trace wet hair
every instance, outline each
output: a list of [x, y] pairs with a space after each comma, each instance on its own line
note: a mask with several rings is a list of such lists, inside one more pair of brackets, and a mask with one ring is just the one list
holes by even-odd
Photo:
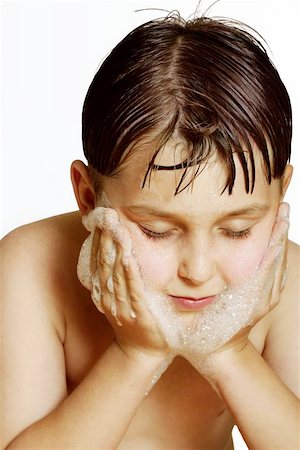
[[[198, 175], [214, 150], [226, 167], [227, 179], [224, 191], [232, 192], [236, 174], [236, 169], [233, 155], [237, 155], [243, 169], [246, 193], [253, 191], [255, 180], [254, 143], [262, 154], [263, 168], [268, 184], [275, 178], [280, 178], [290, 157], [292, 127], [291, 106], [287, 91], [259, 38], [255, 37], [252, 29], [234, 20], [202, 17], [186, 21], [179, 16], [173, 16], [146, 22], [132, 31], [116, 46], [102, 64], [91, 83], [84, 102], [82, 120], [83, 128], [82, 132], [84, 153], [94, 174], [113, 176], [121, 172], [123, 164], [133, 151], [143, 151], [144, 147], [140, 144], [145, 136], [149, 137], [148, 143], [152, 151], [143, 186], [153, 170], [168, 170], [185, 169], [174, 194], [179, 193], [190, 184], [185, 182], [189, 168], [196, 167], [194, 177]], [[175, 166], [162, 166], [155, 164], [158, 153], [169, 140], [175, 137], [178, 141], [186, 143], [187, 157]]]

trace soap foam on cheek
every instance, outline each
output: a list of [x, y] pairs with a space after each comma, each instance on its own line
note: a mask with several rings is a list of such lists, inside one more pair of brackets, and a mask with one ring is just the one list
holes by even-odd
[[267, 282], [264, 286], [256, 272], [247, 282], [240, 286], [224, 289], [217, 297], [214, 302], [198, 312], [177, 312], [169, 297], [154, 292], [147, 285], [145, 300], [161, 331], [169, 345], [173, 355], [180, 355], [186, 358], [199, 370], [206, 357], [226, 343], [242, 329], [251, 324], [264, 307], [262, 300], [269, 287]]
[[[226, 288], [216, 297], [215, 301], [198, 312], [178, 312], [172, 302], [166, 295], [156, 292], [151, 285], [150, 278], [138, 262], [140, 270], [145, 286], [145, 302], [153, 316], [159, 330], [168, 343], [172, 356], [181, 355], [190, 361], [199, 370], [205, 358], [226, 343], [243, 328], [252, 324], [256, 317], [263, 311], [265, 306], [263, 301], [272, 283], [272, 277], [255, 271], [248, 281], [241, 286]], [[90, 262], [93, 234], [97, 226], [109, 232], [118, 240], [123, 239], [124, 228], [119, 224], [117, 212], [109, 208], [98, 207], [83, 219], [83, 223], [91, 233], [84, 243], [81, 250], [78, 263], [78, 276], [83, 285], [91, 291], [91, 297], [101, 312], [101, 297], [99, 276], [97, 271], [92, 275], [90, 268]], [[124, 251], [128, 257], [131, 253], [131, 247], [127, 240], [127, 246]], [[108, 257], [115, 258], [115, 248]], [[112, 291], [112, 279], [109, 286]]]

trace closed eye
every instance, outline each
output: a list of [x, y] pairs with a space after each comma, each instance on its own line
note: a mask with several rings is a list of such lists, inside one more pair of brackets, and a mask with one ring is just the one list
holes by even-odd
[[171, 231], [161, 232], [163, 233], [155, 232], [153, 231], [139, 225], [139, 226], [141, 230], [149, 239], [156, 240], [160, 240], [167, 239], [171, 236], [172, 232]]
[[[162, 240], [167, 239], [172, 235], [172, 231], [160, 232], [156, 232], [139, 225], [139, 226], [141, 230], [147, 237], [148, 238], [154, 240]], [[247, 229], [239, 231], [235, 231], [227, 229], [222, 229], [223, 232], [225, 236], [231, 239], [246, 239], [250, 237], [252, 235], [251, 228], [247, 228]]]
[[231, 239], [246, 239], [252, 236], [251, 228], [247, 228], [247, 229], [239, 231], [236, 231], [225, 229], [222, 230], [226, 237], [230, 238]]

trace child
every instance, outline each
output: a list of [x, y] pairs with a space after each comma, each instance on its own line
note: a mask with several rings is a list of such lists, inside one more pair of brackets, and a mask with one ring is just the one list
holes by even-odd
[[236, 423], [250, 449], [298, 449], [297, 413], [298, 409], [297, 316], [299, 296], [297, 246], [287, 241], [288, 207], [283, 201], [293, 171], [290, 165], [291, 113], [288, 95], [275, 69], [261, 45], [243, 28], [233, 22], [201, 18], [186, 22], [177, 16], [152, 21], [134, 30], [114, 49], [101, 66], [88, 91], [83, 110], [83, 144], [88, 166], [77, 160], [71, 165], [72, 180], [79, 211], [51, 218], [22, 227], [9, 234], [1, 243], [4, 260], [3, 281], [4, 342], [3, 449], [232, 449], [231, 429]]

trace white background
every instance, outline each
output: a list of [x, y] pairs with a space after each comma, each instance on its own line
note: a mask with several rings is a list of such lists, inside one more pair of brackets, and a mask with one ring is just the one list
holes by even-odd
[[[143, 8], [162, 8], [169, 11], [177, 9], [185, 19], [196, 11], [198, 1], [177, 0], [69, 1], [41, 1], [35, 2], [19, 1], [2, 1], [2, 91], [1, 182], [2, 194], [1, 235], [24, 223], [77, 209], [69, 178], [69, 167], [72, 160], [83, 159], [81, 143], [81, 108], [88, 87], [100, 63], [112, 48], [134, 27], [148, 20], [163, 16], [166, 12], [154, 10], [134, 12]], [[292, 162], [295, 168], [294, 178], [286, 199], [292, 207], [290, 238], [300, 243], [300, 219], [297, 209], [297, 195], [300, 191], [299, 124], [300, 111], [299, 100], [299, 81], [300, 77], [298, 48], [299, 14], [298, 0], [221, 0], [211, 8], [209, 15], [231, 17], [245, 22], [260, 32], [269, 44], [271, 56], [290, 94], [294, 115], [294, 128]], [[213, 2], [202, 0], [198, 12], [203, 13]], [[245, 448], [237, 437], [237, 450]]]
[[[2, 131], [1, 150], [3, 167], [1, 175], [2, 199], [2, 235], [19, 225], [45, 217], [77, 209], [69, 178], [69, 167], [72, 160], [83, 157], [81, 142], [81, 108], [88, 87], [101, 61], [118, 41], [136, 26], [148, 20], [165, 15], [164, 11], [134, 11], [143, 8], [163, 8], [169, 10], [178, 9], [185, 18], [194, 13], [199, 1], [176, 0], [70, 1], [41, 1], [35, 2], [2, 2], [2, 109]], [[296, 126], [299, 122], [300, 111], [299, 98], [299, 81], [300, 77], [298, 48], [299, 14], [298, 0], [222, 0], [212, 7], [210, 15], [223, 15], [244, 21], [261, 33], [267, 41], [272, 52], [272, 57], [290, 94], [294, 113], [294, 129], [292, 162], [295, 167], [295, 174], [287, 199], [291, 204], [292, 210], [290, 237], [300, 243], [300, 218], [297, 214], [297, 194], [300, 190], [299, 130]], [[203, 0], [200, 5], [200, 13], [204, 12], [214, 1]]]

